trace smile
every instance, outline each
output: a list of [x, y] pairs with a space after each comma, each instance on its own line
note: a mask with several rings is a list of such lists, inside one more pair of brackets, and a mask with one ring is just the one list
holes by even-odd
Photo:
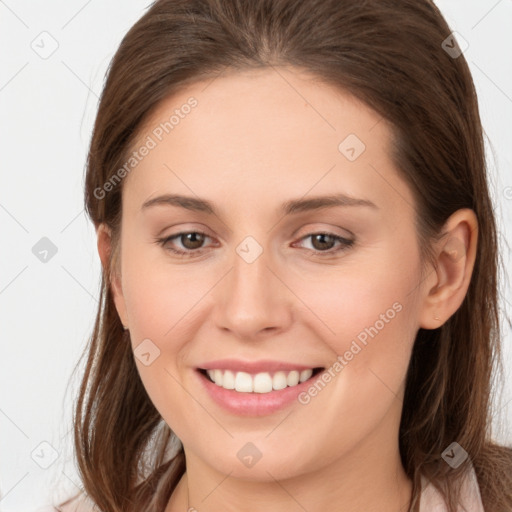
[[281, 390], [287, 387], [293, 387], [309, 379], [321, 369], [319, 368], [311, 368], [303, 370], [279, 371], [271, 373], [269, 372], [262, 372], [255, 374], [251, 374], [246, 372], [216, 369], [205, 370], [206, 374], [213, 383], [227, 390], [233, 390], [243, 393], [269, 393], [273, 391]]
[[275, 359], [269, 360], [218, 359], [214, 361], [204, 361], [195, 367], [199, 385], [210, 399], [225, 411], [235, 415], [250, 416], [264, 416], [298, 404], [297, 396], [311, 385], [313, 380], [326, 368], [321, 366], [310, 366], [295, 362]]

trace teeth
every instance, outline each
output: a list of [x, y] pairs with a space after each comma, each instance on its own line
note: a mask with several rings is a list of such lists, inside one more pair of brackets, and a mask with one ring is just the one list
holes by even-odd
[[[253, 392], [253, 380], [250, 374], [243, 372], [237, 372], [235, 379], [235, 390], [239, 392]], [[220, 371], [219, 369], [215, 371]]]
[[287, 379], [287, 385], [290, 386], [296, 386], [299, 382], [300, 372], [296, 371], [292, 371], [288, 374]]
[[274, 375], [273, 380], [273, 388], [274, 390], [278, 390], [283, 389], [287, 387], [287, 378], [285, 373], [281, 371], [279, 371]]
[[313, 370], [311, 369], [306, 369], [308, 370], [303, 370], [300, 374], [300, 380], [299, 378], [300, 383], [301, 383], [307, 380], [312, 376]]
[[234, 372], [227, 370], [213, 369], [215, 370], [207, 370], [207, 374], [215, 384], [225, 389], [248, 393], [268, 393], [274, 390], [280, 390], [289, 387], [295, 386], [311, 378], [313, 372], [312, 368], [300, 371], [296, 370], [287, 372], [281, 371], [276, 372], [273, 376], [269, 372], [264, 372], [254, 375], [244, 372]]
[[220, 370], [216, 369], [215, 371], [214, 369], [214, 381], [217, 385], [222, 386], [223, 384], [223, 372]]
[[231, 371], [228, 370], [224, 372], [222, 386], [226, 389], [235, 389], [235, 374]]
[[267, 393], [273, 390], [273, 380], [268, 373], [259, 373], [254, 377], [253, 382], [253, 391], [259, 393]]

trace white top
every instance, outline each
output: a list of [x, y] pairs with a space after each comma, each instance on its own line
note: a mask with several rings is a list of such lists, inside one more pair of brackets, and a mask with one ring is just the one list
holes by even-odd
[[[458, 511], [463, 512], [485, 512], [483, 506], [481, 498], [480, 491], [474, 469], [471, 466], [471, 471], [466, 475], [461, 492], [461, 497], [459, 503]], [[438, 490], [422, 475], [422, 492], [420, 502], [420, 512], [447, 512], [447, 505]]]

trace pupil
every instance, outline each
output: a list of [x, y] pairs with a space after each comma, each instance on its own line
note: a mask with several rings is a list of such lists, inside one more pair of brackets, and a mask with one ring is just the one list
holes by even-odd
[[[321, 241], [324, 237], [331, 238], [331, 235], [325, 234], [318, 234], [314, 236], [314, 241], [321, 239]], [[318, 247], [316, 248], [323, 249], [330, 248], [325, 246], [327, 245], [330, 245], [328, 241], [327, 244], [325, 241], [320, 243], [320, 247]]]
[[[184, 245], [189, 248], [197, 248], [201, 246], [202, 240], [201, 236], [202, 237], [203, 236], [198, 233], [189, 233], [185, 235], [187, 242], [192, 242], [192, 247], [187, 246], [186, 242]], [[196, 237], [199, 237], [199, 240], [192, 240]], [[191, 241], [189, 237], [192, 237]]]

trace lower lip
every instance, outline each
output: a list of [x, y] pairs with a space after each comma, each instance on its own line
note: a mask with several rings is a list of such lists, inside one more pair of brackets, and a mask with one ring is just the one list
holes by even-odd
[[196, 369], [196, 372], [202, 384], [212, 399], [220, 406], [230, 412], [238, 415], [251, 416], [261, 416], [270, 414], [291, 405], [294, 401], [298, 403], [297, 396], [311, 386], [321, 374], [320, 372], [309, 379], [295, 386], [287, 387], [281, 390], [276, 390], [266, 393], [254, 393], [238, 392], [234, 390], [227, 390], [213, 382], [206, 376]]

